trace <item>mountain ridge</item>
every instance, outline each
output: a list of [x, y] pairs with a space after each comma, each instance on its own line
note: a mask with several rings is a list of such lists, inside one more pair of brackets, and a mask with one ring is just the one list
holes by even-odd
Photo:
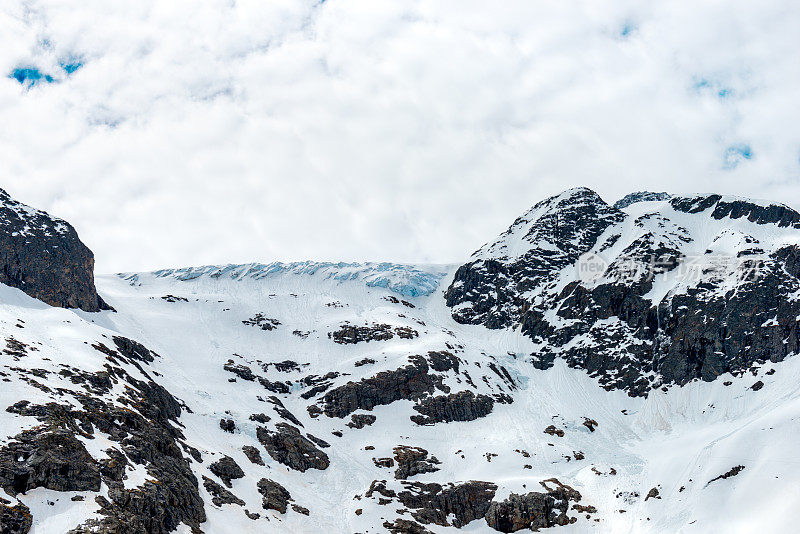
[[[443, 266], [311, 262], [209, 266], [96, 277], [97, 289], [116, 312], [46, 306], [18, 289], [0, 285], [0, 428], [0, 532], [9, 533], [319, 532], [364, 533], [524, 532], [554, 528], [558, 532], [698, 532], [793, 528], [798, 464], [784, 461], [800, 429], [800, 360], [796, 356], [800, 265], [794, 215], [779, 206], [706, 196], [633, 202], [620, 211], [586, 188], [542, 200], [463, 265]], [[735, 259], [691, 278], [681, 269], [693, 257]], [[603, 269], [582, 274], [581, 264], [598, 260]], [[737, 276], [752, 262], [759, 279]]]

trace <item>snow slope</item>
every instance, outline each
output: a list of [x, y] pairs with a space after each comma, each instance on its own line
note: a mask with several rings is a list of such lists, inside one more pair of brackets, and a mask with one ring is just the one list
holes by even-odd
[[[28, 366], [48, 368], [47, 355], [91, 368], [92, 360], [80, 350], [83, 340], [117, 332], [135, 338], [163, 356], [152, 364], [164, 386], [193, 410], [181, 417], [189, 442], [200, 449], [206, 460], [229, 454], [248, 472], [231, 489], [252, 511], [261, 509], [254, 482], [264, 475], [282, 483], [310, 514], [268, 512], [254, 522], [237, 505], [212, 506], [208, 495], [206, 532], [377, 532], [394, 510], [353, 499], [366, 491], [372, 480], [391, 478], [391, 473], [374, 465], [371, 458], [391, 456], [391, 448], [402, 443], [425, 448], [443, 462], [440, 471], [415, 477], [426, 481], [486, 480], [499, 484], [497, 499], [538, 487], [538, 481], [554, 477], [578, 489], [597, 510], [598, 522], [583, 519], [559, 530], [565, 532], [715, 532], [790, 531], [794, 521], [793, 507], [800, 501], [797, 481], [800, 467], [793, 454], [800, 413], [797, 385], [800, 363], [796, 358], [760, 369], [757, 377], [730, 377], [657, 392], [644, 399], [604, 390], [583, 373], [560, 363], [545, 372], [534, 369], [520, 356], [531, 352], [531, 342], [513, 333], [454, 323], [439, 294], [413, 299], [414, 309], [383, 300], [388, 292], [353, 281], [330, 285], [291, 273], [269, 281], [249, 280], [141, 278], [135, 286], [116, 276], [99, 277], [99, 289], [119, 313], [88, 314], [46, 307], [14, 290], [3, 289], [3, 335], [45, 344]], [[351, 430], [340, 419], [308, 417], [305, 401], [293, 393], [280, 398], [309, 432], [330, 442], [331, 466], [324, 471], [294, 472], [265, 456], [266, 466], [252, 466], [240, 451], [243, 444], [259, 446], [249, 414], [269, 411], [264, 388], [253, 382], [231, 382], [221, 367], [236, 353], [246, 362], [292, 360], [309, 366], [298, 372], [270, 374], [270, 378], [291, 380], [302, 374], [338, 371], [351, 374], [338, 381], [352, 380], [404, 364], [408, 355], [445, 348], [456, 339], [464, 348], [458, 357], [467, 363], [479, 392], [498, 391], [504, 384], [489, 374], [488, 384], [479, 380], [491, 360], [505, 365], [519, 386], [510, 405], [497, 405], [489, 416], [474, 421], [418, 426], [410, 421], [412, 401], [401, 401], [374, 409], [375, 425]], [[347, 320], [356, 323], [370, 320], [420, 328], [418, 339], [381, 341], [340, 346], [326, 335]], [[52, 497], [38, 490], [22, 497], [39, 522], [32, 532], [54, 532], [52, 514], [41, 503]], [[93, 509], [83, 501], [56, 514], [73, 527]], [[258, 311], [282, 323], [271, 332], [241, 324]], [[36, 390], [3, 389], [3, 404], [45, 396]], [[25, 418], [2, 416], [6, 436], [25, 426]], [[746, 467], [738, 476], [706, 484], [738, 464]], [[219, 429], [219, 418], [233, 418], [238, 430], [232, 435]], [[550, 423], [565, 430], [564, 438], [542, 433]], [[465, 526], [466, 531], [488, 531], [484, 519]], [[354, 362], [369, 356], [377, 361], [373, 366], [353, 367]], [[581, 424], [584, 416], [599, 422], [595, 433]], [[658, 487], [661, 499], [643, 499], [652, 487]], [[765, 385], [759, 392], [747, 389], [759, 378]], [[195, 473], [214, 477], [202, 465], [194, 464]], [[188, 302], [162, 300], [165, 295], [183, 296]], [[17, 330], [13, 325], [18, 318], [31, 326]], [[312, 332], [305, 338], [291, 334], [295, 330]], [[573, 451], [582, 451], [585, 459], [575, 461]], [[453, 530], [428, 524], [429, 531]], [[344, 432], [341, 438], [330, 435], [335, 429]]]
[[[40, 405], [54, 399], [57, 388], [81, 389], [58, 374], [64, 365], [93, 372], [104, 370], [105, 354], [87, 347], [122, 334], [161, 355], [147, 365], [124, 365], [129, 373], [144, 380], [145, 372], [185, 405], [179, 420], [186, 444], [198, 449], [203, 462], [189, 460], [197, 479], [222, 480], [209, 469], [213, 462], [228, 455], [245, 471], [245, 477], [232, 480], [230, 491], [245, 504], [212, 504], [212, 496], [200, 481], [207, 519], [200, 527], [209, 533], [282, 532], [387, 532], [386, 524], [414, 513], [394, 499], [382, 505], [378, 495], [366, 496], [372, 482], [383, 480], [398, 492], [404, 487], [391, 468], [378, 466], [373, 460], [392, 457], [395, 446], [419, 446], [440, 461], [436, 471], [409, 476], [409, 481], [446, 483], [485, 481], [498, 485], [494, 501], [541, 489], [540, 482], [554, 477], [582, 493], [581, 504], [594, 506], [597, 512], [568, 511], [575, 523], [554, 527], [558, 532], [791, 532], [796, 530], [796, 508], [800, 500], [800, 463], [795, 452], [800, 426], [800, 357], [754, 367], [750, 372], [653, 390], [645, 397], [631, 397], [621, 390], [606, 391], [596, 379], [558, 359], [546, 371], [535, 367], [529, 356], [541, 347], [515, 328], [494, 329], [455, 322], [443, 294], [453, 281], [456, 267], [331, 264], [273, 264], [205, 267], [97, 277], [98, 291], [116, 311], [93, 313], [49, 307], [17, 290], [0, 285], [0, 334], [9, 347], [2, 356], [0, 408], [25, 400]], [[376, 422], [362, 428], [349, 427], [350, 413], [344, 419], [313, 411], [326, 408], [325, 395], [349, 383], [399, 369], [431, 351], [448, 351], [458, 359], [459, 369], [439, 372], [442, 393], [468, 391], [496, 399], [489, 414], [472, 420], [420, 425], [412, 421], [418, 401], [405, 398], [352, 413], [376, 415]], [[32, 511], [34, 534], [65, 532], [99, 515], [94, 496], [108, 494], [105, 486], [98, 492], [58, 492], [39, 488], [17, 496]], [[275, 460], [259, 442], [258, 426], [270, 428], [293, 417], [301, 431], [326, 441], [330, 466], [301, 472]], [[256, 484], [263, 477], [279, 482], [307, 512], [265, 510]], [[344, 326], [387, 325], [392, 338], [341, 344], [332, 335]], [[21, 431], [38, 424], [32, 417], [0, 411], [0, 448]], [[717, 229], [695, 247], [738, 248], [736, 225], [727, 225], [724, 239]], [[461, 527], [424, 524], [429, 532], [494, 532], [482, 517]], [[132, 462], [127, 468], [126, 488], [148, 484], [147, 467]], [[91, 456], [101, 459], [115, 443], [100, 435], [84, 442]], [[644, 202], [626, 207], [631, 220], [645, 212], [669, 209], [664, 202]], [[265, 380], [250, 381], [224, 368], [243, 365]], [[785, 241], [783, 230], [765, 229], [759, 241]], [[252, 464], [241, 447], [257, 447], [265, 465]], [[648, 297], [656, 301], [678, 288], [655, 285]], [[29, 346], [23, 355], [14, 356], [10, 338]], [[220, 428], [221, 418], [235, 422], [232, 434]], [[269, 423], [252, 421], [251, 414], [268, 414]], [[120, 383], [105, 398], [121, 395]], [[738, 466], [745, 466], [734, 475], [718, 478]], [[311, 384], [328, 388], [312, 395]], [[618, 255], [614, 247], [605, 250], [610, 259]], [[331, 374], [326, 380], [303, 380]]]

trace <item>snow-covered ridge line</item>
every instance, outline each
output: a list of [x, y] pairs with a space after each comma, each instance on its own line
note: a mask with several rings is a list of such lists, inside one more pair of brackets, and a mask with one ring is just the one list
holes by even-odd
[[406, 297], [416, 297], [430, 295], [437, 289], [441, 280], [450, 271], [450, 265], [413, 265], [384, 262], [369, 262], [361, 263], [304, 261], [287, 263], [283, 262], [213, 265], [158, 270], [148, 273], [118, 273], [118, 276], [132, 283], [141, 283], [148, 276], [155, 278], [170, 278], [185, 282], [203, 278], [238, 280], [261, 280], [280, 275], [299, 275], [316, 276], [341, 282], [359, 280], [369, 287], [382, 287]]

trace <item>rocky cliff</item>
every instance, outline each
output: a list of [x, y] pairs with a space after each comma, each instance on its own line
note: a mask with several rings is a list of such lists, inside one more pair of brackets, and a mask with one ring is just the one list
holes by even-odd
[[53, 306], [69, 308], [79, 308], [85, 311], [97, 311], [108, 308], [96, 291], [94, 283], [94, 258], [92, 252], [80, 240], [74, 228], [66, 222], [12, 199], [4, 190], [0, 189], [0, 283], [23, 290], [27, 294]]

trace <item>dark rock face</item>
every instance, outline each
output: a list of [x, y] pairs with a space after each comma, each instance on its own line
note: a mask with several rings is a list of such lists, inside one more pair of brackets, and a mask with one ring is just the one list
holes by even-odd
[[383, 526], [392, 534], [432, 534], [431, 531], [414, 521], [399, 518], [392, 522], [384, 521]]
[[552, 436], [564, 437], [565, 433], [563, 430], [558, 428], [553, 425], [549, 425], [549, 426], [545, 428], [544, 433], [548, 434]]
[[293, 503], [291, 506], [292, 510], [297, 513], [307, 516], [311, 515], [309, 509], [299, 505]]
[[265, 414], [261, 413], [257, 413], [259, 414], [254, 414], [250, 415], [249, 420], [256, 422], [258, 422], [264, 424], [270, 421], [271, 419], [270, 417]]
[[266, 478], [262, 478], [257, 484], [258, 490], [263, 498], [262, 505], [265, 510], [275, 510], [282, 514], [287, 513], [287, 505], [292, 498], [288, 490], [278, 483]]
[[339, 344], [353, 344], [372, 341], [383, 341], [391, 339], [396, 335], [403, 339], [412, 339], [418, 337], [418, 332], [408, 327], [392, 327], [387, 324], [375, 324], [364, 326], [357, 326], [344, 324], [336, 331], [329, 333], [329, 337], [335, 342]]
[[658, 487], [654, 487], [649, 490], [649, 491], [645, 498], [645, 502], [646, 501], [652, 498], [657, 499], [661, 499], [660, 493]]
[[82, 243], [73, 227], [64, 221], [24, 205], [14, 200], [0, 188], [0, 283], [23, 290], [27, 294], [50, 305], [67, 308], [77, 308], [92, 312], [110, 308], [97, 294], [93, 279], [94, 260], [92, 252]]
[[425, 358], [418, 356], [412, 356], [408, 365], [392, 371], [385, 371], [357, 382], [350, 382], [327, 392], [323, 398], [325, 414], [330, 417], [343, 418], [359, 409], [372, 410], [375, 406], [388, 404], [403, 399], [416, 400], [426, 395], [433, 393], [435, 387], [441, 387], [441, 377], [429, 373], [429, 365]]
[[453, 515], [452, 526], [460, 528], [474, 520], [485, 516], [497, 489], [497, 485], [487, 482], [471, 481], [461, 484], [444, 486], [434, 483], [427, 484], [415, 482], [405, 484], [406, 490], [398, 493], [397, 497], [406, 507], [413, 509], [411, 513], [415, 520], [423, 524], [434, 524], [442, 526], [450, 526], [449, 516]]
[[719, 480], [724, 480], [737, 475], [746, 468], [742, 465], [739, 465], [732, 468], [727, 472], [712, 479], [705, 485], [708, 485]]
[[238, 377], [243, 380], [250, 381], [255, 381], [256, 377], [253, 372], [250, 368], [244, 365], [234, 363], [233, 360], [229, 360], [223, 367], [224, 370], [234, 374]]
[[385, 468], [390, 468], [395, 466], [393, 458], [373, 458], [373, 462], [376, 467]]
[[219, 423], [220, 429], [226, 432], [230, 433], [234, 433], [236, 427], [235, 422], [231, 419], [221, 419]]
[[114, 336], [113, 340], [120, 354], [125, 358], [143, 363], [149, 363], [153, 362], [157, 354], [151, 351], [139, 342], [120, 336]]
[[264, 461], [261, 456], [260, 452], [257, 448], [250, 445], [243, 445], [242, 450], [245, 455], [251, 463], [262, 466], [265, 465]]
[[482, 394], [475, 395], [472, 391], [464, 391], [448, 395], [429, 397], [424, 399], [413, 408], [422, 415], [411, 416], [411, 420], [420, 425], [431, 424], [439, 422], [470, 421], [483, 417], [491, 413], [494, 403], [493, 398]]
[[209, 467], [210, 471], [221, 479], [227, 487], [231, 488], [231, 480], [243, 478], [245, 474], [241, 468], [233, 459], [228, 456], [223, 456], [221, 459], [213, 463]]
[[212, 501], [215, 506], [221, 506], [224, 504], [236, 504], [243, 507], [246, 503], [237, 497], [231, 492], [208, 477], [203, 477], [203, 483], [204, 487], [212, 496]]
[[101, 482], [100, 468], [80, 441], [70, 431], [60, 430], [49, 432], [42, 432], [31, 430], [18, 434], [12, 442], [0, 450], [0, 484], [7, 493], [12, 496], [40, 487], [58, 491], [99, 491]]
[[459, 361], [457, 357], [451, 353], [446, 351], [432, 351], [427, 354], [427, 360], [431, 369], [438, 372], [444, 372], [452, 370], [457, 374], [459, 371]]
[[491, 503], [486, 512], [486, 520], [488, 525], [495, 530], [502, 532], [514, 532], [524, 529], [536, 530], [559, 525], [565, 525], [575, 522], [576, 518], [570, 518], [567, 514], [571, 502], [578, 502], [581, 498], [580, 493], [568, 486], [562, 484], [555, 479], [551, 479], [542, 483], [547, 493], [531, 492], [524, 495], [512, 494], [504, 501]]
[[[462, 324], [483, 324], [489, 328], [501, 328], [519, 321], [527, 304], [518, 296], [529, 290], [553, 282], [561, 269], [575, 263], [581, 255], [589, 250], [606, 228], [625, 219], [625, 213], [607, 205], [594, 191], [584, 188], [569, 191], [536, 204], [529, 212], [517, 219], [495, 244], [485, 247], [473, 255], [476, 259], [460, 267], [445, 295], [447, 305], [454, 309], [453, 318]], [[505, 240], [519, 236], [531, 249], [519, 257], [511, 256]]]
[[[693, 379], [712, 380], [725, 372], [739, 373], [758, 363], [782, 361], [788, 354], [797, 352], [800, 342], [798, 326], [794, 319], [800, 314], [800, 303], [780, 297], [800, 289], [800, 280], [787, 274], [775, 256], [763, 264], [759, 281], [743, 281], [736, 290], [720, 295], [715, 284], [702, 285], [684, 294], [678, 294], [654, 307], [643, 295], [650, 290], [651, 283], [639, 288], [615, 284], [604, 284], [590, 290], [574, 283], [563, 290], [571, 292], [561, 304], [559, 315], [565, 319], [577, 321], [559, 332], [550, 331], [534, 313], [527, 316], [522, 328], [532, 336], [560, 336], [564, 340], [587, 332], [597, 344], [590, 349], [588, 345], [576, 345], [561, 354], [572, 366], [586, 369], [608, 388], [623, 388], [636, 395], [642, 395], [664, 383], [685, 384]], [[601, 329], [594, 327], [594, 321], [613, 317], [621, 319], [617, 327]], [[641, 376], [651, 371], [658, 373], [660, 380], [649, 382]], [[761, 325], [774, 318], [777, 324], [765, 328]]]
[[281, 323], [277, 319], [265, 317], [262, 313], [258, 313], [253, 317], [242, 321], [243, 324], [259, 328], [265, 331], [271, 331], [276, 329]]
[[394, 447], [394, 458], [397, 463], [397, 468], [395, 472], [395, 478], [403, 480], [418, 474], [435, 472], [440, 469], [436, 466], [442, 463], [434, 456], [428, 457], [428, 451], [419, 447], [403, 446]]
[[20, 503], [10, 507], [0, 499], [0, 534], [27, 534], [32, 527], [33, 519], [28, 508]]
[[262, 427], [257, 428], [257, 437], [271, 457], [276, 461], [298, 471], [304, 472], [309, 469], [326, 469], [330, 463], [328, 456], [322, 451], [310, 440], [302, 435], [297, 428], [285, 423], [278, 423], [275, 431], [270, 431]]
[[[754, 365], [783, 360], [787, 355], [800, 352], [800, 302], [782, 297], [800, 291], [800, 247], [775, 244], [770, 251], [754, 235], [762, 235], [759, 225], [791, 232], [800, 228], [800, 214], [784, 206], [758, 204], [714, 195], [694, 198], [674, 198], [633, 219], [626, 213], [604, 203], [593, 191], [581, 189], [569, 191], [538, 204], [495, 242], [478, 251], [471, 262], [459, 268], [445, 295], [456, 321], [496, 328], [516, 328], [542, 346], [530, 359], [537, 368], [547, 369], [560, 357], [571, 367], [584, 369], [607, 389], [623, 389], [640, 396], [668, 384], [683, 385], [695, 379], [709, 381], [725, 373], [741, 374]], [[578, 277], [578, 259], [590, 253], [596, 257], [611, 253], [598, 278], [587, 281]], [[698, 263], [705, 268], [654, 301], [655, 280], [681, 276]], [[711, 224], [717, 233], [704, 254], [687, 257], [687, 252], [697, 249], [696, 239], [710, 239], [686, 228], [707, 228]], [[727, 259], [736, 261], [720, 265], [713, 247], [716, 242], [736, 244], [737, 253]], [[753, 226], [753, 235], [744, 234], [743, 218]], [[628, 202], [654, 199], [647, 195], [635, 194]], [[684, 221], [691, 217], [692, 225], [682, 226], [671, 219]], [[728, 229], [723, 220], [740, 220]]]
[[700, 196], [691, 198], [674, 198], [671, 202], [673, 209], [687, 213], [700, 213], [712, 207], [711, 217], [719, 220], [728, 217], [732, 219], [738, 219], [744, 217], [751, 222], [758, 224], [774, 224], [780, 227], [789, 227], [800, 228], [800, 214], [784, 205], [774, 204], [765, 206], [743, 200], [728, 200], [720, 195], [711, 195], [704, 197]]
[[356, 429], [360, 429], [373, 424], [376, 420], [376, 416], [369, 414], [355, 414], [351, 415], [351, 421], [347, 425], [348, 427]]
[[[101, 481], [108, 487], [108, 498], [99, 495], [96, 500], [100, 506], [99, 517], [90, 519], [73, 531], [74, 533], [105, 532], [140, 534], [166, 534], [175, 530], [181, 522], [196, 529], [206, 519], [204, 505], [188, 459], [182, 455], [182, 448], [199, 461], [200, 453], [185, 443], [183, 435], [175, 424], [181, 412], [180, 404], [161, 385], [134, 379], [123, 368], [107, 365], [108, 376], [111, 381], [126, 383], [124, 393], [109, 403], [94, 394], [65, 390], [82, 408], [77, 409], [71, 405], [52, 403], [38, 406], [23, 400], [7, 408], [9, 412], [38, 419], [41, 424], [36, 428], [22, 432], [0, 450], [0, 457], [16, 460], [12, 466], [0, 461], [0, 477], [2, 484], [15, 493], [39, 486], [62, 490], [84, 490], [99, 491]], [[94, 460], [75, 436], [92, 439], [98, 431], [115, 444], [107, 450], [108, 459]], [[136, 488], [126, 489], [124, 485], [125, 467], [130, 464], [147, 465], [148, 480]], [[122, 359], [121, 355], [109, 349], [108, 359]], [[15, 462], [22, 457], [28, 458], [25, 462]]]

